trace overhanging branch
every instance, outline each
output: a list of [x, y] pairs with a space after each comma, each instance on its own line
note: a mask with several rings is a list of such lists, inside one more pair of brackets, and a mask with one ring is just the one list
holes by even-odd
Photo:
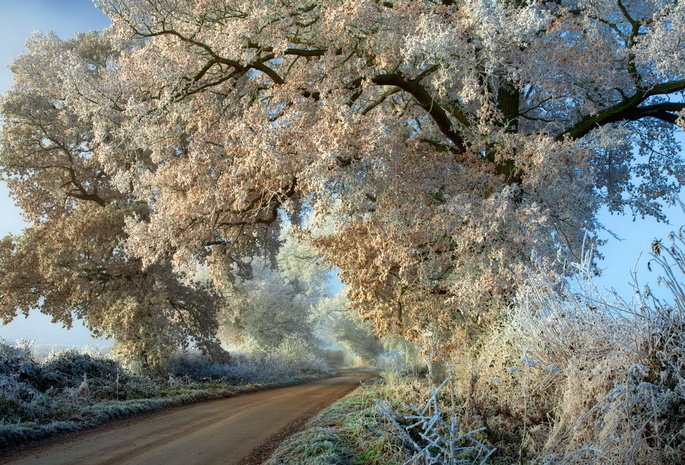
[[[409, 80], [405, 79], [401, 74], [395, 73], [381, 74], [372, 78], [372, 82], [380, 86], [394, 86], [412, 95], [419, 105], [429, 114], [440, 130], [457, 148], [462, 153], [466, 151], [466, 145], [461, 135], [453, 129], [452, 122], [448, 115], [439, 103], [435, 101], [425, 88], [421, 85], [417, 79]], [[461, 123], [466, 125], [467, 120], [464, 115]]]
[[685, 80], [670, 82], [655, 86], [647, 90], [637, 92], [631, 97], [624, 100], [593, 115], [583, 118], [568, 129], [557, 136], [557, 140], [572, 139], [578, 139], [584, 136], [596, 128], [612, 123], [622, 121], [634, 121], [649, 117], [657, 118], [675, 125], [679, 116], [675, 113], [685, 110], [685, 102], [665, 102], [651, 105], [641, 106], [649, 97], [660, 95], [666, 95], [685, 90]]

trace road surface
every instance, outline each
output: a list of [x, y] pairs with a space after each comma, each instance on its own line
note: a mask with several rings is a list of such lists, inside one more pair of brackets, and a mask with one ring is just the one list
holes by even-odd
[[52, 443], [21, 451], [10, 456], [0, 457], [0, 463], [18, 465], [200, 465], [260, 464], [277, 447], [278, 443], [293, 433], [312, 415], [360, 385], [360, 381], [370, 378], [371, 374], [360, 372], [347, 372], [337, 377], [320, 380], [301, 385], [269, 390], [179, 407], [141, 417], [116, 422]]

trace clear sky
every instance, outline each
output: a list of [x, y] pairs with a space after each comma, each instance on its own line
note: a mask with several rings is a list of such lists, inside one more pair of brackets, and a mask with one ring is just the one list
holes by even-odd
[[[0, 82], [0, 93], [4, 93], [11, 85], [12, 76], [7, 67], [15, 57], [22, 53], [25, 41], [35, 31], [52, 31], [62, 38], [72, 38], [75, 33], [104, 28], [109, 25], [109, 19], [94, 7], [91, 0], [0, 0]], [[609, 242], [599, 250], [607, 257], [599, 264], [605, 271], [599, 281], [602, 286], [615, 289], [628, 300], [631, 294], [630, 272], [635, 266], [641, 252], [643, 256], [637, 264], [637, 270], [642, 281], [654, 280], [655, 276], [646, 269], [650, 244], [656, 238], [665, 238], [670, 231], [685, 224], [685, 216], [678, 206], [669, 210], [671, 225], [659, 224], [652, 220], [633, 219], [629, 217], [601, 215], [602, 222], [618, 236], [620, 240], [607, 233], [602, 234]], [[39, 314], [26, 318], [20, 317], [6, 326], [0, 326], [0, 337], [10, 341], [20, 338], [35, 340], [36, 344], [84, 344], [93, 343], [84, 327], [79, 327], [69, 331], [63, 330], [60, 325], [52, 324], [49, 317]], [[19, 234], [25, 225], [21, 220], [20, 212], [13, 204], [6, 186], [0, 182], [0, 238], [8, 233]]]

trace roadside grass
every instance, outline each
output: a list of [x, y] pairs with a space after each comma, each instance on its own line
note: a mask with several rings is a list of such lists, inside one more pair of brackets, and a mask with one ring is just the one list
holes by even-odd
[[388, 434], [389, 424], [377, 408], [374, 402], [377, 394], [367, 389], [357, 389], [322, 411], [307, 422], [305, 429], [286, 440], [263, 465], [284, 465], [288, 464], [317, 465], [339, 464], [354, 465], [391, 465], [404, 463], [406, 457], [397, 439]]
[[307, 353], [297, 359], [290, 354], [277, 352], [258, 355], [237, 352], [229, 364], [218, 364], [193, 353], [178, 354], [169, 361], [167, 378], [153, 378], [128, 372], [118, 361], [101, 354], [92, 355], [72, 349], [49, 355], [41, 361], [35, 356], [30, 344], [11, 345], [0, 341], [0, 453], [9, 451], [30, 442], [99, 425], [108, 421], [195, 402], [280, 386], [296, 384], [331, 375], [326, 362]]

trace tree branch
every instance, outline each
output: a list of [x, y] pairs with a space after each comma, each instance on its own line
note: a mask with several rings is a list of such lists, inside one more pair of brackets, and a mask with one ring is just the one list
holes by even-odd
[[685, 90], [685, 80], [666, 83], [653, 87], [645, 91], [639, 91], [631, 97], [624, 100], [593, 115], [585, 117], [557, 136], [557, 140], [572, 139], [579, 139], [598, 127], [620, 121], [633, 121], [648, 117], [655, 117], [674, 124], [678, 116], [671, 113], [685, 109], [685, 103], [678, 103], [668, 102], [640, 107], [639, 105], [646, 101], [649, 97], [657, 95], [666, 95], [680, 91]]
[[[224, 213], [241, 219], [226, 221], [226, 217], [219, 219], [218, 215], [213, 228], [232, 228], [242, 226], [253, 226], [257, 224], [272, 224], [278, 217], [278, 210], [282, 204], [296, 193], [297, 181], [294, 177], [290, 183], [281, 188], [280, 190], [257, 198], [250, 203], [246, 208], [239, 210], [223, 210], [216, 212], [219, 214]], [[251, 213], [252, 217], [248, 216]]]
[[[395, 73], [381, 74], [372, 78], [372, 82], [381, 86], [392, 85], [412, 95], [419, 105], [429, 114], [440, 130], [450, 141], [452, 141], [460, 152], [466, 152], [466, 145], [461, 135], [453, 129], [452, 122], [443, 108], [419, 83], [418, 79], [410, 80], [405, 79], [401, 74]], [[462, 124], [468, 122], [464, 114], [459, 119]]]

